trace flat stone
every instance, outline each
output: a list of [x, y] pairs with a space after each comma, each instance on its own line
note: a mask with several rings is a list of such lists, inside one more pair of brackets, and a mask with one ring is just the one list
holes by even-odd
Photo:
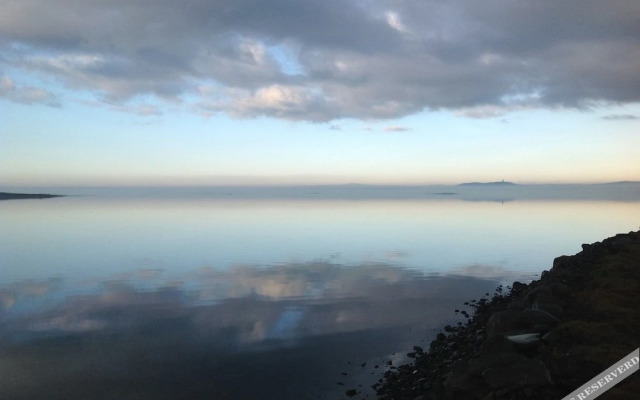
[[540, 333], [528, 333], [508, 336], [505, 338], [514, 343], [522, 345], [536, 344], [540, 342]]

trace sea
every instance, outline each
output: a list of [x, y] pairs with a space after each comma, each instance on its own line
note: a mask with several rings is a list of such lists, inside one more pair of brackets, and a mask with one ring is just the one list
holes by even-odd
[[598, 185], [511, 185], [500, 182], [492, 185], [430, 186], [369, 186], [363, 185], [264, 187], [79, 188], [4, 188], [0, 191], [62, 194], [58, 198], [0, 201], [0, 399], [347, 399], [347, 391], [356, 398], [376, 398], [372, 387], [387, 371], [410, 361], [414, 345], [425, 349], [445, 325], [463, 323], [474, 302], [505, 290], [515, 281], [530, 282], [552, 267], [554, 258], [579, 252], [581, 245], [640, 228], [640, 183], [626, 182]]

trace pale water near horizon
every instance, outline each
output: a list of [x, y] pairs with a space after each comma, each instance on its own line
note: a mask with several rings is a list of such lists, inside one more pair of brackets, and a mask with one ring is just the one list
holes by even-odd
[[362, 199], [230, 198], [206, 194], [198, 196], [93, 196], [0, 202], [0, 398], [35, 398], [113, 398], [159, 399], [186, 398], [336, 399], [353, 386], [364, 396], [389, 362], [408, 361], [403, 355], [414, 345], [426, 346], [441, 326], [463, 320], [453, 310], [463, 308], [462, 303], [494, 291], [497, 285], [537, 279], [542, 271], [551, 268], [554, 257], [580, 252], [581, 245], [640, 228], [640, 201], [571, 200], [464, 201], [443, 196], [427, 199]]

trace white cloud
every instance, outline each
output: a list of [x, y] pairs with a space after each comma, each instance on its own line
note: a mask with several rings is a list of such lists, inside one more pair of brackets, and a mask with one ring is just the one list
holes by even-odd
[[504, 106], [486, 105], [478, 105], [480, 106], [470, 107], [464, 108], [457, 110], [458, 115], [465, 116], [465, 117], [482, 119], [483, 118], [490, 118], [503, 116], [512, 110]]
[[289, 120], [314, 119], [323, 120], [326, 116], [323, 111], [327, 102], [323, 95], [312, 89], [302, 87], [281, 85], [271, 85], [252, 92], [245, 90], [237, 90], [227, 91], [227, 98], [222, 100], [202, 104], [202, 109], [214, 112], [226, 111], [237, 117], [248, 117], [256, 115], [266, 115]]
[[387, 12], [385, 15], [387, 23], [394, 29], [403, 33], [406, 29], [402, 23], [401, 20], [400, 16], [395, 12]]
[[393, 125], [391, 126], [387, 126], [384, 130], [387, 132], [400, 132], [409, 131], [410, 129], [409, 127]]

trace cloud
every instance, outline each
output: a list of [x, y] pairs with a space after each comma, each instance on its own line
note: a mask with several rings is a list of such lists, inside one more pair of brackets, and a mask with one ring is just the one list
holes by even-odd
[[60, 103], [56, 96], [49, 91], [28, 86], [19, 86], [11, 79], [9, 77], [0, 75], [0, 98], [5, 98], [16, 103], [27, 104], [42, 104], [54, 107], [59, 107]]
[[607, 120], [613, 121], [628, 120], [636, 120], [640, 119], [638, 116], [629, 114], [611, 114], [613, 115], [609, 115], [602, 117], [602, 119]]
[[153, 105], [146, 104], [136, 105], [126, 105], [114, 104], [111, 108], [116, 111], [122, 112], [144, 116], [159, 116], [164, 114], [160, 107]]
[[[88, 291], [83, 281], [31, 280], [0, 286], [0, 300], [4, 292], [36, 300], [28, 307], [15, 306], [10, 312], [0, 313], [0, 343], [11, 348], [0, 360], [0, 369], [11, 373], [0, 374], [0, 398], [49, 398], [52, 386], [61, 398], [105, 398], [126, 397], [146, 399], [175, 398], [174, 393], [198, 392], [195, 398], [283, 399], [281, 388], [287, 386], [287, 398], [323, 397], [327, 392], [324, 382], [334, 388], [337, 375], [343, 383], [349, 378], [338, 374], [351, 363], [359, 369], [345, 369], [354, 380], [386, 370], [380, 359], [386, 354], [398, 353], [432, 336], [445, 324], [460, 319], [452, 311], [463, 303], [493, 289], [500, 283], [494, 280], [449, 276], [425, 276], [417, 272], [381, 263], [349, 267], [319, 261], [307, 263], [285, 263], [266, 268], [237, 267], [228, 269], [203, 268], [175, 276], [186, 283], [180, 288], [163, 286], [159, 281], [165, 275], [161, 269], [145, 268], [126, 272], [97, 286], [98, 291]], [[292, 384], [301, 385], [299, 393], [292, 392]], [[359, 366], [367, 360], [370, 366], [366, 370]], [[52, 298], [41, 298], [50, 291]], [[297, 371], [293, 382], [290, 371]], [[309, 388], [319, 391], [311, 395]], [[147, 286], [154, 281], [158, 286]]]
[[304, 87], [280, 85], [271, 85], [252, 92], [241, 90], [230, 91], [226, 99], [211, 104], [201, 103], [202, 109], [220, 112], [226, 112], [236, 117], [269, 116], [291, 120], [304, 120], [321, 121], [326, 119], [327, 115], [339, 116], [337, 109], [329, 113], [327, 101], [321, 94]]
[[393, 126], [388, 126], [383, 130], [386, 132], [400, 132], [409, 131], [410, 129], [410, 128], [403, 126], [391, 125]]
[[[264, 116], [293, 120], [326, 121], [343, 118], [372, 119], [395, 118], [422, 111], [445, 109], [476, 117], [495, 109], [498, 116], [519, 107], [544, 108], [571, 107], [587, 108], [610, 103], [623, 104], [640, 102], [640, 2], [599, 3], [578, 1], [477, 2], [457, 0], [444, 3], [434, 0], [311, 1], [277, 0], [266, 3], [253, 0], [190, 1], [187, 5], [169, 0], [139, 0], [134, 3], [96, 0], [23, 0], [4, 7], [0, 20], [0, 68], [34, 74], [45, 82], [54, 79], [72, 90], [92, 93], [107, 105], [125, 105], [140, 96], [152, 95], [165, 102], [180, 102], [202, 114], [226, 113], [241, 118]], [[42, 88], [14, 87], [3, 77], [0, 92], [3, 97], [28, 104], [39, 103], [56, 104], [43, 82]]]
[[[240, 266], [223, 271], [205, 267], [179, 277], [188, 283], [182, 287], [170, 286], [160, 280], [164, 272], [160, 269], [143, 269], [130, 271], [103, 281], [88, 293], [79, 296], [77, 287], [63, 288], [59, 279], [24, 281], [0, 287], [0, 300], [4, 310], [14, 309], [13, 315], [2, 321], [4, 337], [34, 338], [96, 332], [133, 332], [156, 323], [161, 330], [164, 326], [160, 321], [182, 321], [180, 329], [194, 329], [185, 340], [195, 336], [222, 338], [213, 334], [233, 327], [236, 343], [250, 344], [283, 335], [287, 336], [300, 327], [298, 335], [327, 334], [368, 329], [382, 329], [407, 323], [408, 319], [419, 321], [424, 318], [424, 304], [430, 304], [430, 313], [450, 313], [451, 304], [481, 293], [497, 285], [496, 281], [478, 281], [476, 277], [487, 279], [503, 276], [504, 270], [474, 266], [472, 273], [455, 271], [465, 276], [443, 276], [427, 279], [419, 273], [382, 263], [348, 267], [324, 262], [278, 264], [267, 269]], [[54, 294], [58, 297], [54, 303], [33, 303], [28, 307], [23, 306], [30, 299], [40, 299]], [[393, 252], [390, 257], [404, 257], [404, 252]]]

